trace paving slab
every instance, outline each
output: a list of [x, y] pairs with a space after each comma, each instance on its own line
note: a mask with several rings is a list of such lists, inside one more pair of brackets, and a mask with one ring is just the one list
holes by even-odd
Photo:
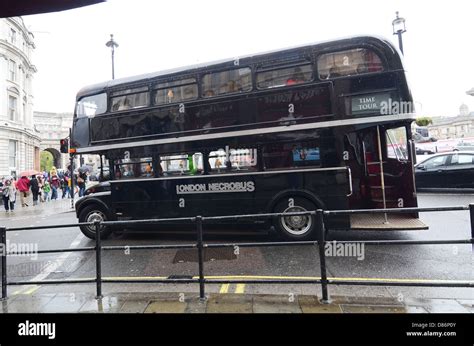
[[49, 295], [44, 295], [32, 297], [26, 296], [18, 296], [13, 300], [7, 304], [7, 306], [3, 310], [4, 313], [41, 313], [45, 305], [47, 304], [54, 298], [55, 294], [47, 294]]
[[53, 298], [41, 309], [41, 313], [75, 313], [79, 311], [83, 305], [90, 300], [86, 296], [82, 295], [58, 294]]
[[151, 301], [147, 300], [139, 300], [127, 299], [122, 306], [119, 311], [119, 313], [143, 313]]
[[321, 303], [318, 297], [312, 296], [299, 296], [298, 299], [301, 311], [304, 313], [342, 313], [342, 310], [339, 304], [334, 303], [326, 304]]
[[192, 297], [190, 298], [186, 298], [186, 304], [187, 302], [185, 313], [205, 313], [206, 311], [207, 304], [207, 300], [202, 300], [198, 297]]
[[206, 313], [253, 313], [252, 304], [252, 297], [245, 295], [239, 295], [223, 294], [219, 295], [211, 294], [208, 299], [207, 304]]
[[253, 313], [300, 313], [302, 312], [296, 297], [291, 298], [287, 296], [263, 295], [259, 295], [253, 297]]
[[421, 306], [430, 313], [468, 313], [470, 312], [468, 308], [464, 306], [458, 301], [454, 299], [437, 299], [415, 298], [407, 297], [404, 301], [406, 305], [413, 306]]
[[126, 299], [122, 297], [123, 298], [112, 296], [107, 296], [109, 297], [104, 297], [100, 299], [95, 299], [89, 300], [80, 308], [78, 312], [85, 313], [94, 313], [113, 312], [111, 313], [119, 312]]
[[365, 305], [354, 305], [356, 304], [348, 305], [342, 304], [341, 307], [343, 313], [405, 313], [406, 311], [404, 307], [396, 306], [387, 306]]
[[146, 313], [183, 313], [186, 309], [186, 305], [188, 305], [184, 302], [180, 302], [179, 300], [159, 300], [157, 301], [151, 301], [144, 311]]

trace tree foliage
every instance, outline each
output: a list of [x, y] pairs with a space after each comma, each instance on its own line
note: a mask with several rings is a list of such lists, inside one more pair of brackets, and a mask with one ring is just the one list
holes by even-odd
[[46, 151], [42, 151], [40, 155], [40, 170], [49, 172], [54, 164], [54, 159], [53, 155], [50, 152]]
[[419, 126], [427, 126], [433, 123], [432, 118], [428, 117], [421, 117], [416, 119], [416, 124]]

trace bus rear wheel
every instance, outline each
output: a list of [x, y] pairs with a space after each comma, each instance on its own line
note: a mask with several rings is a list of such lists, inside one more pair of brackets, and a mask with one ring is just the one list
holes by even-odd
[[[287, 240], [310, 240], [315, 238], [317, 228], [314, 215], [295, 215], [293, 216], [282, 216], [274, 218], [274, 224], [280, 235]], [[275, 213], [283, 213], [300, 212], [313, 211], [317, 209], [316, 205], [305, 198], [297, 197], [287, 197], [280, 201], [276, 206], [274, 210]]]
[[[109, 219], [106, 212], [103, 207], [96, 205], [91, 205], [86, 207], [80, 212], [79, 217], [79, 222], [89, 222], [104, 221], [108, 221]], [[81, 225], [80, 228], [82, 233], [87, 237], [91, 239], [96, 239], [96, 231], [94, 225]], [[101, 239], [107, 238], [112, 232], [112, 228], [105, 226], [101, 226], [99, 230], [100, 231]]]

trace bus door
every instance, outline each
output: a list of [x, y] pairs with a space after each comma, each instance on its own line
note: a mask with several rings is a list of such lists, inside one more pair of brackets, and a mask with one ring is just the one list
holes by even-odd
[[[364, 165], [364, 176], [361, 180], [361, 198], [365, 207], [371, 209], [417, 207], [414, 182], [413, 167], [408, 139], [409, 135], [408, 126], [388, 127], [379, 125], [363, 130], [360, 134]], [[392, 220], [406, 217], [417, 218], [417, 214], [404, 215], [398, 214], [391, 214], [388, 218], [386, 214], [377, 214], [383, 216], [382, 222], [388, 227], [381, 227], [382, 230], [387, 228], [396, 229], [426, 229], [426, 225], [420, 224], [401, 223], [397, 226]], [[375, 213], [372, 218], [378, 218]]]

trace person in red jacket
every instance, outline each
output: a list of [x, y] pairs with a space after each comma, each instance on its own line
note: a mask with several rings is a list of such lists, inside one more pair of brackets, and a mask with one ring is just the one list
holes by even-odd
[[20, 194], [20, 198], [22, 207], [28, 206], [27, 202], [26, 204], [26, 199], [27, 199], [29, 195], [30, 185], [30, 181], [26, 176], [22, 176], [18, 181], [16, 185], [17, 185], [17, 190], [18, 190]]

